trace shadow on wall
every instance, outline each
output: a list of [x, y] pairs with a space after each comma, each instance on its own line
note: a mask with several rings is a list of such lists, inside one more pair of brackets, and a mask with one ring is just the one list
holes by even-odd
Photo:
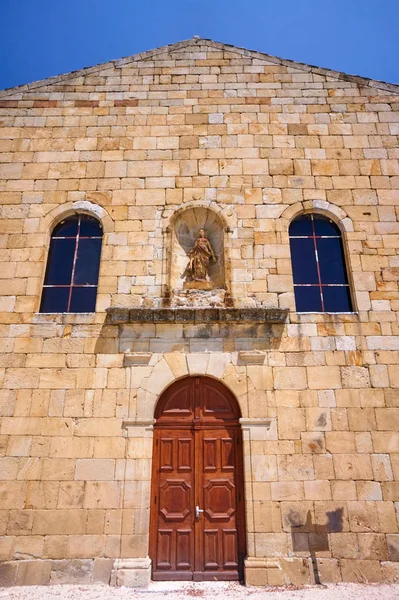
[[321, 585], [320, 576], [316, 556], [316, 552], [330, 552], [328, 533], [342, 532], [343, 528], [343, 508], [338, 508], [336, 511], [326, 512], [327, 523], [320, 525], [312, 521], [312, 516], [311, 511], [307, 511], [306, 523], [296, 525], [295, 522], [299, 516], [295, 512], [288, 516], [292, 523], [291, 531], [292, 541], [292, 547], [294, 552], [309, 552], [310, 554], [315, 585]]
[[[207, 322], [199, 322], [189, 316], [188, 322], [160, 322], [154, 321], [154, 313], [168, 313], [174, 311], [166, 309], [159, 311], [148, 310], [148, 320], [146, 320], [146, 311], [142, 309], [133, 311], [126, 311], [131, 314], [116, 320], [114, 315], [105, 322], [96, 343], [94, 353], [99, 354], [113, 354], [129, 352], [138, 353], [145, 353], [184, 352], [188, 353], [205, 352], [230, 352], [278, 350], [284, 329], [284, 324], [252, 322], [227, 322], [219, 320], [211, 320]], [[135, 322], [131, 315], [140, 311], [140, 322]]]

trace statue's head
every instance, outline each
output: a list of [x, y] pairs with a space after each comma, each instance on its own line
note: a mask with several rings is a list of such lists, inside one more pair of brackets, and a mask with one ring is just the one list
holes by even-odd
[[198, 237], [206, 237], [205, 234], [205, 230], [201, 228], [198, 233]]

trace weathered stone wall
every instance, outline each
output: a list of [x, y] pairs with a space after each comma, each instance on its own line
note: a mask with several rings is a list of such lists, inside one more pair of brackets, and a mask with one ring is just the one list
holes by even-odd
[[[321, 581], [391, 581], [399, 577], [399, 236], [399, 87], [342, 75], [202, 40], [192, 41], [0, 94], [1, 180], [0, 417], [0, 575], [1, 584], [109, 580], [114, 558], [113, 582], [142, 583], [149, 577], [148, 540], [153, 410], [160, 393], [171, 381], [188, 374], [208, 374], [221, 380], [237, 395], [243, 418], [247, 521], [247, 583], [309, 582], [314, 576], [310, 555], [316, 555]], [[286, 325], [119, 323], [107, 317], [106, 308], [160, 308], [169, 284], [170, 231], [177, 210], [199, 206], [214, 210], [225, 226], [224, 245], [228, 290], [234, 307], [289, 309]], [[344, 315], [296, 314], [288, 239], [289, 221], [303, 210], [329, 215], [342, 229], [356, 313]], [[75, 211], [97, 215], [105, 226], [96, 314], [85, 315], [38, 315], [50, 234], [54, 224]]]

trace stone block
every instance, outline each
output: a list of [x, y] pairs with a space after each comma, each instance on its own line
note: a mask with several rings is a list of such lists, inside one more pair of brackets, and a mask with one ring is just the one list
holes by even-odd
[[122, 559], [116, 560], [114, 564], [115, 582], [117, 586], [120, 586], [136, 588], [148, 588], [151, 577], [151, 561], [147, 556], [146, 558], [126, 559]]
[[[339, 561], [335, 559], [323, 558], [317, 558], [316, 560], [317, 570], [321, 584], [325, 584], [332, 583], [337, 583], [341, 582], [341, 572], [339, 566]], [[311, 575], [313, 570], [311, 569]]]
[[337, 454], [333, 456], [333, 458], [335, 471], [337, 479], [346, 480], [367, 480], [372, 479], [372, 472], [371, 461], [369, 455], [343, 454]]
[[357, 496], [356, 485], [354, 481], [331, 481], [332, 496], [334, 500], [356, 500]]
[[61, 535], [70, 534], [83, 534], [85, 530], [86, 518], [86, 511], [77, 509], [63, 510], [59, 509], [57, 510], [38, 510], [34, 512], [32, 532], [35, 535], [52, 535], [57, 534]]
[[310, 583], [310, 577], [309, 564], [305, 562], [300, 558], [285, 558], [280, 560], [280, 564], [282, 569], [284, 584], [291, 584], [297, 586], [302, 586]]
[[17, 574], [18, 562], [4, 562], [0, 564], [0, 581], [2, 587], [10, 587], [16, 585], [17, 579]]
[[263, 533], [255, 535], [255, 552], [256, 556], [261, 558], [278, 557], [286, 556], [288, 547], [288, 534], [284, 533]]
[[341, 561], [341, 570], [343, 582], [363, 583], [381, 583], [382, 579], [382, 574], [380, 562], [377, 560], [344, 560]]
[[377, 432], [375, 431], [371, 433], [372, 437], [374, 452], [379, 453], [399, 453], [399, 434], [397, 431]]
[[393, 562], [381, 562], [381, 566], [383, 577], [383, 582], [387, 584], [394, 583], [398, 583], [399, 579], [399, 563]]
[[393, 480], [393, 475], [391, 463], [389, 454], [372, 454], [371, 457], [374, 479], [377, 481], [389, 481]]
[[0, 564], [2, 562], [11, 560], [13, 557], [13, 552], [14, 544], [16, 540], [14, 537], [2, 535], [6, 533], [6, 528], [7, 522], [5, 518], [7, 514], [7, 520], [9, 515], [2, 510], [3, 514], [0, 521], [2, 521], [1, 526], [1, 532], [2, 534], [0, 538]]
[[42, 536], [24, 535], [17, 535], [15, 539], [14, 550], [13, 555], [13, 559], [18, 560], [22, 560], [34, 558], [41, 558], [43, 555], [43, 551], [44, 539]]
[[299, 500], [304, 498], [304, 493], [303, 482], [297, 481], [289, 481], [285, 482], [272, 482], [271, 487], [272, 501], [286, 501]]
[[302, 529], [306, 530], [307, 525], [312, 518], [313, 508], [313, 503], [308, 501], [290, 501], [292, 502], [283, 501], [281, 504], [281, 515], [283, 526], [283, 530], [289, 533], [295, 533], [295, 530], [301, 531]]
[[298, 408], [284, 408], [277, 408], [277, 420], [279, 439], [300, 439], [301, 433], [306, 430], [305, 417], [305, 410]]
[[92, 579], [93, 583], [101, 583], [109, 585], [113, 566], [114, 560], [110, 558], [95, 558], [94, 561], [92, 575]]
[[85, 486], [84, 501], [82, 497], [82, 505], [86, 508], [106, 509], [119, 508], [120, 504], [121, 485], [120, 482], [112, 481], [95, 481], [97, 482], [88, 481]]
[[298, 454], [292, 455], [284, 455], [278, 456], [278, 479], [282, 481], [297, 481], [314, 479], [313, 457], [309, 454], [302, 455]]
[[330, 482], [327, 480], [317, 480], [315, 481], [304, 481], [305, 500], [331, 500], [331, 495]]
[[398, 527], [397, 517], [394, 503], [390, 501], [386, 501], [382, 502], [376, 502], [376, 506], [378, 517], [380, 532], [387, 533], [398, 533], [399, 530]]
[[342, 380], [342, 384], [344, 388], [365, 388], [370, 387], [370, 381], [369, 372], [366, 367], [342, 367], [341, 370]]
[[326, 449], [325, 446], [325, 438], [323, 433], [313, 432], [307, 432], [301, 434], [302, 446], [302, 453], [323, 453], [324, 455]]
[[33, 585], [37, 586], [48, 585], [50, 582], [51, 569], [52, 565], [50, 561], [35, 559], [37, 560], [20, 561], [18, 564], [18, 568], [16, 584], [22, 586], [28, 586]]
[[381, 486], [379, 482], [371, 481], [356, 481], [357, 495], [359, 500], [380, 501], [382, 500], [382, 493]]
[[378, 408], [374, 410], [377, 422], [377, 429], [385, 431], [399, 431], [399, 408], [384, 408], [382, 409]]
[[356, 501], [358, 502], [348, 502], [349, 523], [351, 531], [356, 532], [377, 532], [379, 527], [375, 502]]
[[269, 501], [255, 501], [253, 507], [254, 529], [256, 533], [262, 533], [277, 532], [281, 531], [281, 519], [279, 506]]
[[351, 431], [372, 431], [376, 429], [376, 425], [375, 412], [374, 408], [349, 408], [347, 412], [348, 416], [349, 426]]
[[362, 533], [358, 535], [360, 554], [361, 559], [373, 560], [377, 559], [383, 561], [388, 559], [386, 536], [384, 534], [372, 533]]
[[328, 431], [332, 429], [331, 421], [331, 417], [330, 410], [326, 408], [306, 408], [306, 420], [307, 430], [312, 431]]
[[309, 388], [318, 390], [331, 389], [336, 389], [341, 387], [341, 379], [339, 367], [335, 366], [325, 367], [320, 366], [318, 367], [307, 367], [307, 372]]
[[260, 586], [264, 587], [264, 586], [268, 585], [268, 574], [266, 568], [257, 568], [245, 567], [245, 582], [246, 586]]
[[353, 432], [345, 431], [332, 431], [325, 434], [326, 446], [327, 451], [333, 454], [347, 454], [356, 453], [355, 436]]
[[307, 384], [306, 375], [306, 369], [303, 367], [274, 367], [273, 370], [274, 385], [275, 389], [305, 389]]
[[92, 579], [93, 561], [89, 559], [84, 560], [80, 559], [74, 559], [72, 560], [53, 560], [50, 581], [51, 584], [88, 584], [92, 583]]
[[360, 552], [358, 542], [357, 534], [353, 533], [347, 533], [332, 533], [329, 535], [332, 555], [333, 558], [346, 559], [355, 559], [359, 558]]
[[388, 557], [390, 561], [399, 562], [399, 534], [390, 534], [386, 536], [387, 545], [388, 549]]
[[114, 478], [115, 468], [115, 460], [109, 459], [79, 459], [76, 461], [75, 476], [75, 480], [97, 480], [101, 481], [106, 480], [111, 480]]

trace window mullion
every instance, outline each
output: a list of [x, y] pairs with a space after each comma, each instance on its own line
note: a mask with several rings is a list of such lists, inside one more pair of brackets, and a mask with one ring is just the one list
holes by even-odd
[[317, 271], [318, 281], [320, 296], [321, 300], [322, 312], [324, 312], [324, 300], [322, 286], [320, 268], [319, 258], [318, 255], [317, 242], [315, 229], [314, 218], [312, 214], [311, 216], [312, 230], [312, 236], [314, 245], [316, 265]]
[[72, 295], [74, 280], [74, 279], [77, 257], [78, 248], [80, 235], [80, 231], [81, 217], [79, 217], [78, 224], [78, 226], [75, 244], [75, 249], [72, 268], [71, 277], [70, 287], [68, 301], [67, 311], [69, 314], [71, 303]]

